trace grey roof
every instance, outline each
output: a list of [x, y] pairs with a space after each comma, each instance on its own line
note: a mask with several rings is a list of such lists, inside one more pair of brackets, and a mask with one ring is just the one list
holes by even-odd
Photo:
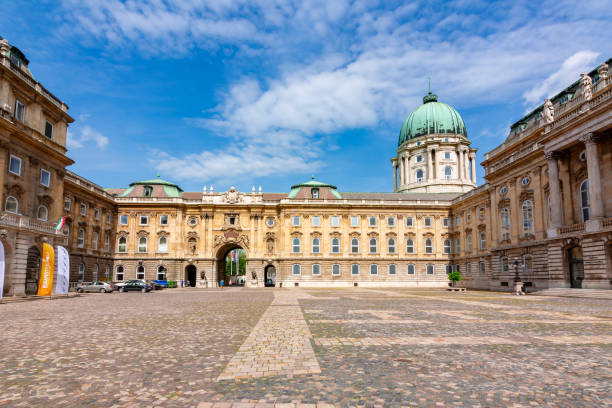
[[355, 200], [359, 199], [366, 200], [386, 200], [390, 201], [394, 200], [399, 201], [414, 201], [418, 200], [425, 201], [434, 201], [438, 200], [443, 201], [449, 201], [463, 194], [461, 193], [390, 193], [370, 192], [372, 193], [364, 192], [341, 192], [343, 199]]

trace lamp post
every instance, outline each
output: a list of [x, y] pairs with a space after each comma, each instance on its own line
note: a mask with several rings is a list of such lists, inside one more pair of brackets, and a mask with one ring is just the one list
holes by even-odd
[[522, 289], [523, 285], [519, 275], [519, 260], [515, 256], [514, 261], [515, 272], [514, 283], [514, 294], [517, 295], [523, 295], [525, 294]]

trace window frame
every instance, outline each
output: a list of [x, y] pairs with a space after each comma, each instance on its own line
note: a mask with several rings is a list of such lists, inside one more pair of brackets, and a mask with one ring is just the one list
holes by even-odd
[[[162, 226], [168, 226], [169, 220], [169, 218], [167, 214], [161, 214], [159, 220], [159, 225]], [[164, 219], [164, 218], [165, 216], [165, 223], [161, 221]]]
[[395, 227], [396, 225], [395, 221], [395, 217], [389, 216], [386, 220], [388, 228], [389, 227]]
[[424, 228], [432, 228], [433, 222], [431, 217], [424, 217]]
[[321, 217], [319, 216], [312, 216], [311, 219], [311, 226], [316, 227], [320, 227], [321, 225]]
[[[140, 253], [147, 253], [148, 251], [148, 241], [147, 237], [143, 236], [141, 237], [139, 237], [137, 243], [137, 252]], [[143, 239], [144, 241], [144, 247], [143, 244]]]
[[[117, 266], [115, 269], [115, 280], [118, 281], [123, 281], [125, 277], [125, 267], [124, 269], [123, 265], [117, 265]], [[119, 274], [121, 275], [121, 279], [119, 278]]]
[[443, 240], [443, 253], [446, 254], [451, 254], [452, 252], [452, 243], [451, 239], [447, 238]]
[[[70, 212], [72, 207], [72, 201], [69, 197], [65, 197], [64, 200], [64, 211], [66, 211]], [[69, 205], [66, 205], [67, 204]]]
[[433, 239], [431, 238], [426, 238], [424, 242], [425, 252], [425, 254], [433, 254], [434, 252]]
[[85, 244], [86, 234], [84, 229], [83, 228], [79, 228], [77, 232], [77, 248], [84, 248]]
[[[359, 248], [359, 239], [355, 237], [351, 239], [351, 253], [354, 254], [358, 254], [360, 249]], [[356, 241], [356, 246], [355, 244]]]
[[[298, 237], [294, 237], [292, 240], [292, 253], [295, 254], [301, 253], [301, 239]], [[296, 243], [297, 241], [297, 245]], [[296, 249], [297, 247], [297, 251]]]
[[109, 234], [105, 234], [104, 243], [104, 249], [106, 252], [110, 251], [110, 236]]
[[397, 273], [397, 265], [395, 264], [389, 264], [387, 267], [388, 276], [389, 275], [396, 275]]
[[[141, 280], [147, 279], [146, 278], [146, 269], [144, 265], [138, 265], [136, 268], [136, 279]], [[142, 273], [142, 277], [140, 277], [140, 274]], [[142, 272], [141, 271], [142, 269]]]
[[406, 271], [407, 275], [415, 275], [416, 273], [416, 269], [415, 264], [409, 263], [407, 266]]
[[[9, 157], [9, 165], [8, 169], [9, 173], [10, 173], [21, 177], [23, 160], [19, 157], [11, 154]], [[12, 168], [12, 164], [13, 162], [18, 163], [18, 172], [13, 171]]]
[[[300, 276], [301, 274], [301, 264], [292, 264], [292, 276]], [[296, 272], [297, 270], [297, 274]]]
[[[311, 250], [314, 255], [314, 253], [318, 254], [321, 253], [321, 242], [320, 238], [316, 237], [313, 237], [311, 241]], [[315, 242], [316, 240], [316, 244]]]
[[[413, 254], [415, 253], [414, 249], [415, 245], [414, 243], [414, 239], [410, 238], [407, 238], [406, 241], [406, 253], [409, 254]], [[410, 251], [409, 249], [410, 247]]]
[[351, 276], [360, 275], [360, 266], [361, 265], [355, 263], [351, 264]]
[[379, 273], [379, 269], [378, 264], [373, 263], [375, 264], [370, 264], [370, 268], [369, 268], [371, 277], [373, 275], [378, 275]]
[[[117, 252], [120, 253], [127, 253], [127, 237], [123, 236], [119, 236], [121, 237], [118, 237], [117, 246]], [[122, 249], [122, 244], [124, 249], [123, 251]], [[123, 245], [122, 243], [123, 240]]]
[[376, 227], [377, 225], [377, 217], [375, 216], [369, 216], [368, 219], [368, 226], [371, 227]]
[[87, 214], [87, 204], [83, 203], [81, 203], [79, 209], [79, 214], [82, 216], [86, 216]]
[[[159, 280], [163, 281], [167, 280], [167, 268], [163, 265], [159, 265], [156, 269], [156, 276], [157, 280]], [[160, 273], [162, 273], [163, 274], [163, 279], [159, 277], [162, 276]], [[160, 272], [160, 270], [163, 270], [163, 272]]]
[[[51, 140], [53, 139], [54, 128], [54, 124], [47, 120], [45, 120], [45, 123], [44, 136]], [[50, 126], [50, 135], [47, 134], [47, 130]]]
[[[340, 276], [341, 274], [341, 268], [340, 264], [332, 264], [331, 273], [332, 276]], [[334, 270], [336, 266], [337, 268], [337, 274]]]
[[[426, 264], [426, 275], [435, 275], [435, 265], [433, 264]], [[431, 268], [431, 273], [430, 271]]]
[[359, 227], [360, 221], [360, 217], [358, 216], [351, 216], [350, 219], [350, 226], [353, 227]]
[[[9, 212], [15, 214], [19, 214], [19, 201], [16, 197], [8, 195], [5, 201], [4, 211]], [[10, 199], [14, 200], [15, 206], [15, 211], [12, 211], [8, 209], [8, 207], [9, 199]]]
[[92, 234], [92, 249], [97, 251], [98, 247], [99, 234], [97, 231], [93, 231]]
[[390, 254], [395, 254], [397, 249], [396, 241], [394, 237], [389, 237], [387, 241], [387, 252]]
[[332, 216], [330, 220], [330, 226], [335, 227], [339, 227], [340, 225], [340, 216]]
[[[590, 207], [590, 201], [589, 182], [588, 178], [581, 182], [579, 189], [580, 200], [581, 218], [581, 222], [583, 223], [591, 219], [590, 214], [591, 214]], [[586, 200], [586, 205], [584, 204]]]
[[[129, 216], [126, 214], [120, 214], [119, 217], [119, 225], [127, 226], [129, 222]], [[124, 224], [123, 219], [125, 219], [125, 223]]]
[[331, 241], [331, 253], [340, 253], [340, 238], [336, 237], [333, 237]]
[[[147, 215], [141, 215], [143, 214], [139, 215], [139, 226], [147, 226], [148, 224], [149, 216]], [[147, 222], [142, 223], [143, 219], [147, 220], [145, 221]]]
[[406, 221], [405, 225], [410, 228], [414, 227], [414, 218], [412, 217], [406, 217]]
[[84, 263], [80, 263], [78, 269], [78, 276], [77, 278], [79, 282], [83, 282], [85, 279], [86, 268]]
[[[48, 188], [49, 186], [50, 188], [51, 180], [51, 172], [43, 168], [41, 168], [40, 171], [40, 185], [41, 185]], [[43, 176], [45, 173], [47, 176], [47, 182], [46, 184], [42, 181], [44, 181], [44, 177]]]
[[297, 215], [293, 215], [295, 216], [292, 216], [292, 226], [296, 227], [301, 226], [301, 216]]
[[[158, 240], [158, 252], [161, 253], [167, 253], [168, 251], [168, 240], [166, 236], [160, 236]], [[162, 247], [162, 240], [166, 241], [165, 242]]]
[[[48, 221], [49, 210], [48, 209], [45, 205], [39, 205], [37, 209], [37, 213], [36, 216], [37, 220], [44, 221]], [[40, 216], [41, 209], [44, 210], [45, 214], [44, 218]]]
[[521, 220], [522, 234], [524, 235], [533, 234], [534, 228], [534, 206], [532, 200], [526, 199], [521, 205]]
[[[16, 99], [15, 102], [15, 110], [14, 115], [13, 115], [15, 119], [21, 121], [19, 122], [25, 123], [26, 119], [27, 105], [22, 102], [18, 99]], [[18, 108], [21, 107], [21, 110]]]
[[[378, 252], [378, 240], [375, 238], [370, 238], [368, 244], [369, 253], [372, 254], [377, 254]], [[374, 251], [372, 250], [373, 248], [374, 250]], [[374, 246], [373, 244], [374, 242]]]
[[[317, 263], [313, 263], [311, 269], [311, 275], [314, 276], [320, 276], [321, 274], [321, 265]], [[315, 273], [315, 268], [318, 271], [316, 272]]]

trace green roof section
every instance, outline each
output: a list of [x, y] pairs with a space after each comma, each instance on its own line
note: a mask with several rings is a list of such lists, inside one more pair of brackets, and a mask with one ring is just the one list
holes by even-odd
[[121, 194], [121, 198], [122, 197], [128, 196], [133, 190], [135, 186], [140, 185], [149, 185], [147, 186], [159, 185], [163, 187], [164, 191], [168, 197], [177, 198], [181, 197], [182, 189], [176, 184], [160, 178], [159, 173], [157, 178], [147, 180], [137, 181], [130, 184], [128, 189]]
[[291, 199], [296, 197], [302, 187], [319, 188], [329, 188], [332, 195], [338, 199], [342, 199], [341, 194], [337, 191], [337, 187], [333, 185], [324, 182], [316, 181], [314, 175], [313, 175], [311, 180], [306, 182], [294, 185], [291, 188], [291, 190], [287, 198]]
[[131, 186], [123, 192], [120, 196], [120, 197], [124, 197], [127, 196], [133, 191], [134, 187], [132, 186]]
[[453, 107], [449, 105], [438, 101], [438, 96], [430, 92], [423, 97], [423, 104], [411, 113], [403, 124], [399, 135], [398, 146], [411, 139], [430, 134], [440, 134], [459, 135], [467, 137], [467, 131], [463, 119]]

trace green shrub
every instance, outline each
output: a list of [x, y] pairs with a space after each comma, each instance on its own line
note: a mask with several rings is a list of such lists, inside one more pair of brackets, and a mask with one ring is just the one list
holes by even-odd
[[453, 271], [448, 274], [448, 277], [451, 282], [453, 282], [453, 287], [455, 283], [463, 279], [459, 271]]

